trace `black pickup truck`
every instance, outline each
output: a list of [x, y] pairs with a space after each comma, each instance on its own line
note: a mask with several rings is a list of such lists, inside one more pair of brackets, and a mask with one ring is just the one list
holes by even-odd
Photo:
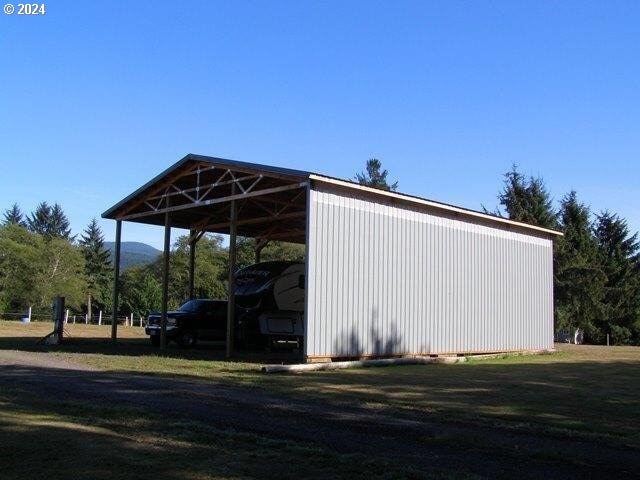
[[[188, 347], [195, 345], [198, 339], [207, 340], [224, 340], [226, 335], [227, 300], [193, 299], [186, 302], [176, 310], [167, 312], [167, 325], [166, 329], [167, 341], [175, 341], [179, 346]], [[150, 336], [151, 343], [156, 346], [160, 344], [161, 313], [151, 313], [148, 317], [148, 324], [145, 330], [146, 334]]]
[[[304, 327], [303, 323], [305, 292], [304, 278], [305, 266], [303, 262], [271, 261], [252, 265], [238, 271], [235, 277], [235, 299], [236, 305], [234, 335], [234, 341], [239, 346], [262, 347], [273, 341], [294, 341], [301, 342], [304, 335]], [[180, 346], [187, 347], [195, 345], [198, 339], [207, 340], [226, 340], [227, 300], [194, 299], [186, 302], [176, 310], [167, 312], [167, 340], [177, 342]], [[160, 345], [161, 313], [151, 313], [148, 317], [148, 325], [145, 333], [150, 336], [152, 344]]]

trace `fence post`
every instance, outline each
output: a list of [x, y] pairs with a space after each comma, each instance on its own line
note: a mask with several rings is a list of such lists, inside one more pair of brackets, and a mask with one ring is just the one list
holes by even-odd
[[98, 325], [101, 325], [102, 323], [102, 313], [103, 313], [101, 309], [99, 312]]
[[66, 324], [68, 323], [69, 313], [69, 309], [67, 309], [65, 310], [65, 314], [64, 323]]
[[29, 306], [28, 311], [28, 317], [30, 323], [32, 319], [32, 308], [33, 307]]
[[76, 322], [76, 315], [74, 315], [73, 318], [73, 324], [77, 323]]
[[140, 326], [142, 329], [143, 325], [143, 317], [141, 314], [140, 319]]
[[607, 346], [610, 346], [610, 337], [608, 333], [606, 336]]
[[85, 314], [85, 324], [88, 324], [88, 316], [89, 315]]

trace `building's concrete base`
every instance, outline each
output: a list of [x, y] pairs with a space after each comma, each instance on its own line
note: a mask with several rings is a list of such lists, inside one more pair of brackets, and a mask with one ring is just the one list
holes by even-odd
[[307, 358], [308, 363], [287, 365], [266, 365], [261, 368], [263, 373], [304, 372], [308, 371], [331, 370], [350, 368], [380, 367], [398, 365], [443, 364], [450, 364], [466, 362], [468, 358], [498, 358], [506, 356], [551, 354], [556, 350], [527, 350], [521, 351], [470, 354], [444, 355], [436, 355], [422, 356], [418, 355], [389, 358], [378, 358], [355, 360], [333, 361], [317, 361]]

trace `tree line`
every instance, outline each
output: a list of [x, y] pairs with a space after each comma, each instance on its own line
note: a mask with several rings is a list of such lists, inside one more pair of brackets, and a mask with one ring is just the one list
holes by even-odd
[[[31, 305], [36, 313], [50, 313], [52, 297], [59, 294], [65, 296], [67, 306], [75, 313], [93, 316], [99, 311], [110, 312], [112, 308], [113, 270], [111, 254], [105, 246], [104, 235], [96, 220], [92, 219], [79, 238], [71, 235], [70, 223], [61, 206], [41, 202], [31, 215], [24, 215], [16, 204], [5, 211], [0, 233], [0, 312], [23, 312]], [[121, 273], [119, 311], [121, 315], [144, 315], [161, 307], [163, 258], [160, 254], [153, 262], [130, 267]], [[197, 243], [195, 261], [194, 295], [201, 298], [226, 298], [228, 277], [228, 247], [223, 246], [223, 236], [215, 234], [206, 234]], [[275, 241], [258, 245], [253, 239], [239, 238], [237, 262], [239, 268], [254, 263], [258, 249], [262, 260], [303, 260], [305, 252], [304, 246]], [[169, 308], [176, 308], [189, 297], [188, 267], [189, 251], [188, 235], [177, 238], [170, 252]]]
[[[543, 179], [539, 177], [525, 177], [515, 165], [504, 176], [504, 184], [498, 195], [499, 207], [492, 211], [483, 208], [486, 213], [562, 232], [564, 235], [554, 241], [554, 313], [556, 330], [582, 330], [590, 343], [605, 343], [607, 333], [614, 344], [631, 344], [640, 345], [640, 244], [637, 233], [632, 233], [625, 219], [614, 213], [605, 210], [594, 214], [587, 204], [580, 201], [576, 192], [572, 191], [563, 196], [556, 209]], [[383, 169], [380, 161], [374, 158], [367, 162], [365, 172], [357, 174], [354, 180], [361, 184], [381, 189], [395, 191], [399, 182], [388, 182], [388, 171]]]
[[580, 200], [576, 192], [572, 191], [563, 196], [556, 209], [542, 177], [526, 177], [514, 166], [504, 177], [504, 185], [498, 196], [500, 207], [491, 213], [545, 228], [561, 231], [564, 235], [554, 241], [554, 277], [555, 323], [556, 329], [582, 330], [590, 343], [605, 343], [607, 333], [614, 344], [640, 344], [640, 245], [637, 232], [632, 233], [626, 220], [615, 213], [605, 210], [593, 213], [587, 204]]
[[[563, 232], [564, 236], [554, 241], [555, 329], [581, 329], [591, 343], [603, 343], [608, 333], [615, 344], [640, 344], [640, 244], [637, 233], [632, 233], [625, 219], [607, 210], [595, 213], [572, 191], [566, 194], [556, 207], [542, 178], [525, 176], [514, 166], [504, 177], [504, 184], [498, 195], [499, 207], [488, 213]], [[30, 305], [37, 311], [49, 313], [52, 296], [63, 293], [74, 312], [92, 315], [99, 310], [110, 311], [112, 307], [112, 266], [109, 251], [105, 248], [103, 233], [94, 218], [78, 238], [72, 237], [69, 221], [60, 205], [41, 202], [31, 215], [24, 215], [17, 204], [5, 211], [3, 224], [0, 228], [0, 312], [23, 311]], [[162, 255], [150, 264], [132, 266], [121, 274], [120, 313], [142, 315], [161, 307]], [[228, 252], [221, 235], [205, 234], [196, 245], [195, 296], [211, 298], [227, 298]], [[252, 239], [240, 238], [238, 242], [238, 267], [253, 264], [260, 249], [262, 260], [303, 260], [305, 246], [273, 241], [263, 248]], [[188, 236], [180, 236], [173, 245], [170, 254], [169, 307], [175, 308], [188, 297], [188, 269], [189, 253]], [[396, 190], [399, 183], [387, 181], [388, 173], [377, 158], [367, 161], [366, 172], [358, 173], [354, 180], [361, 184], [388, 190]]]
[[38, 313], [50, 313], [52, 297], [59, 294], [64, 295], [68, 306], [78, 312], [84, 309], [89, 315], [92, 311], [109, 309], [111, 304], [110, 282], [112, 277], [110, 254], [105, 248], [103, 233], [94, 218], [78, 238], [71, 235], [70, 223], [62, 207], [56, 203], [52, 205], [42, 201], [30, 215], [23, 215], [17, 203], [5, 212], [0, 232], [0, 312], [20, 312], [31, 306]]

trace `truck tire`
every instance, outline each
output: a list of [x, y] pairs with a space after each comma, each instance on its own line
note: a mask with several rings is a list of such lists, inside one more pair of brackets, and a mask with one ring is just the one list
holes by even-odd
[[196, 346], [197, 340], [195, 333], [191, 331], [186, 331], [181, 333], [178, 337], [177, 342], [180, 347], [185, 348], [190, 348]]

